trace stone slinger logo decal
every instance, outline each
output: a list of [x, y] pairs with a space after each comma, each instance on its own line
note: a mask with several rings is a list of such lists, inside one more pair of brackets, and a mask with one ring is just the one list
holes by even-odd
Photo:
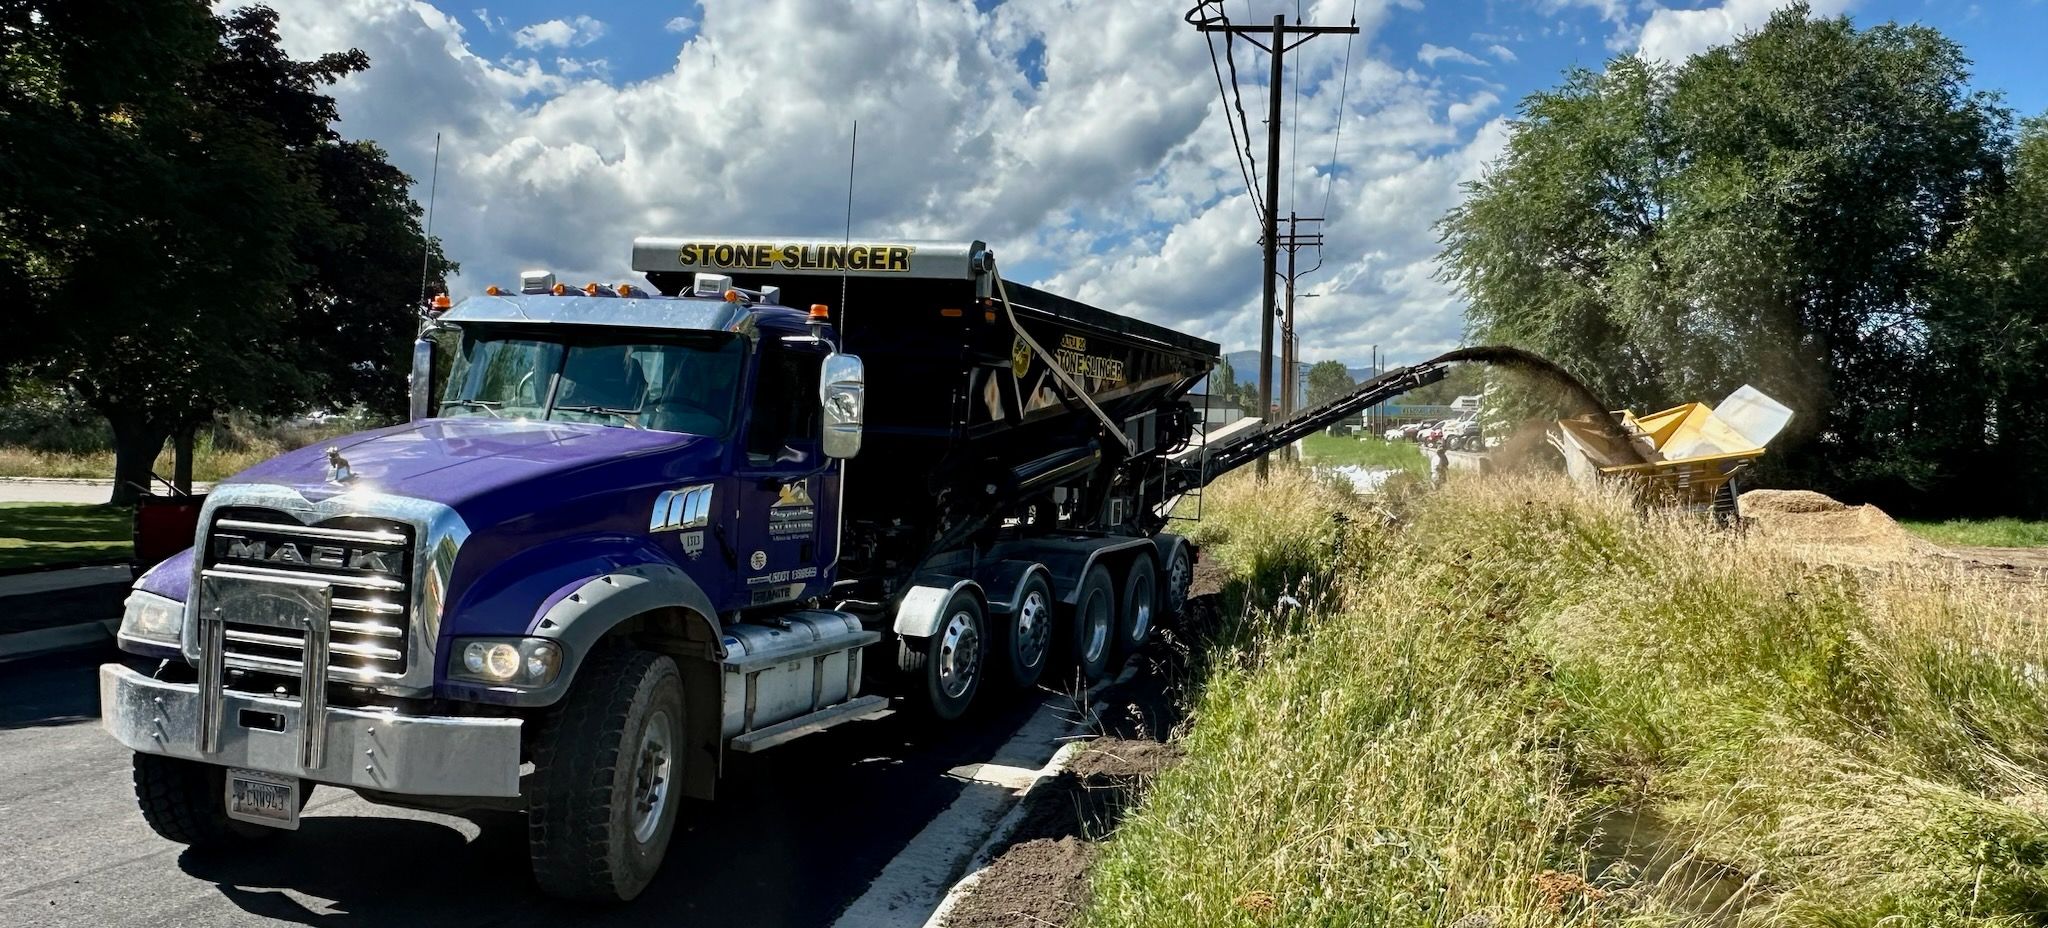
[[758, 571], [764, 569], [767, 563], [767, 555], [765, 551], [761, 550], [756, 550], [751, 556], [749, 561], [751, 569]]
[[740, 270], [866, 271], [871, 272], [908, 273], [915, 246], [899, 244], [788, 245], [704, 242], [683, 244], [678, 250], [678, 263], [683, 268], [698, 267]]

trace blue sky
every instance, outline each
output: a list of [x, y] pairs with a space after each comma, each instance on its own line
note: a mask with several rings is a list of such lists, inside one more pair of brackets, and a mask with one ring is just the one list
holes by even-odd
[[[623, 280], [630, 237], [644, 233], [836, 234], [841, 227], [848, 123], [862, 123], [857, 235], [985, 239], [998, 250], [1006, 275], [1241, 348], [1257, 344], [1258, 275], [1255, 214], [1239, 174], [1203, 40], [1181, 20], [1190, 0], [693, 0], [655, 3], [614, 0], [275, 0], [287, 48], [301, 58], [352, 45], [370, 53], [372, 69], [336, 88], [345, 134], [378, 140], [426, 189], [436, 131], [444, 136], [435, 230], [464, 269], [457, 295], [539, 265], [576, 279]], [[1430, 355], [1460, 341], [1463, 304], [1434, 277], [1434, 222], [1499, 151], [1515, 102], [1575, 65], [1597, 67], [1617, 53], [1679, 59], [1763, 22], [1777, 0], [1303, 0], [1312, 22], [1342, 22], [1355, 6], [1363, 32], [1344, 71], [1345, 41], [1318, 37], [1292, 59], [1299, 65], [1299, 158], [1284, 158], [1282, 207], [1329, 214], [1323, 268], [1302, 280], [1302, 357], [1361, 363], [1376, 344], [1398, 362]], [[1927, 22], [1965, 44], [1981, 88], [2001, 90], [2021, 116], [2048, 111], [2037, 53], [2048, 24], [2045, 0], [1961, 4], [1903, 0], [1814, 0], [1816, 14], [1848, 13], [1862, 26], [1890, 19]], [[1266, 58], [1240, 44], [1237, 59], [1253, 130], [1261, 131]], [[1263, 23], [1295, 2], [1229, 0], [1233, 20]]]
[[[1505, 86], [1504, 101], [1553, 84], [1564, 69], [1576, 66], [1597, 68], [1616, 53], [1607, 41], [1616, 31], [1598, 4], [1554, 4], [1480, 0], [1476, 2], [1422, 3], [1420, 9], [1397, 9], [1375, 41], [1390, 57], [1412, 59], [1425, 43], [1462, 50], [1489, 63], [1472, 74]], [[1935, 0], [1868, 0], [1848, 5], [1847, 11], [1859, 25], [1888, 21], [1917, 22], [1936, 27], [1963, 44], [1974, 61], [1978, 87], [2002, 91], [2022, 116], [2048, 112], [2048, 82], [2040, 67], [2041, 51], [2048, 38], [2048, 4], [2042, 0], [1972, 3], [1939, 2]], [[486, 10], [497, 32], [473, 37], [478, 53], [501, 56], [522, 54], [512, 37], [518, 29], [536, 23], [587, 15], [606, 24], [595, 52], [607, 60], [615, 80], [643, 80], [672, 67], [680, 41], [696, 33], [704, 12], [696, 2], [500, 0], [471, 8], [471, 14]], [[1233, 0], [1229, 5], [1233, 21], [1265, 22], [1276, 12], [1291, 15], [1295, 4]], [[1043, 79], [1042, 60], [1026, 55], [1019, 62], [1035, 82]], [[1662, 4], [1688, 10], [1721, 5], [1707, 0]], [[1161, 0], [1161, 9], [1177, 14], [1188, 4], [1181, 0]], [[1516, 56], [1505, 62], [1485, 50], [1497, 44]], [[976, 7], [987, 11], [1001, 5], [995, 0], [976, 0]]]

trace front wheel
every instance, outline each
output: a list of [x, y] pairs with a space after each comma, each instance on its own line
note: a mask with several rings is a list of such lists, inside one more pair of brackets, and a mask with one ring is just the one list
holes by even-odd
[[[215, 848], [277, 835], [278, 829], [230, 818], [226, 813], [225, 768], [190, 760], [137, 752], [132, 759], [133, 784], [138, 806], [147, 824], [162, 838], [197, 848]], [[312, 791], [312, 784], [302, 782], [299, 792], [301, 809]]]
[[535, 768], [529, 801], [529, 854], [534, 876], [542, 891], [558, 898], [597, 901], [627, 901], [639, 895], [651, 882], [662, 861], [676, 824], [682, 768], [684, 706], [679, 671], [670, 657], [619, 647], [593, 652], [579, 670], [577, 683], [555, 712], [541, 723], [534, 755]]

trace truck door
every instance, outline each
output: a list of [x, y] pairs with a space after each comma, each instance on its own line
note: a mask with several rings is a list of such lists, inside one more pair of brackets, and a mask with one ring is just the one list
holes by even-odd
[[806, 338], [785, 341], [771, 334], [764, 341], [743, 433], [742, 461], [736, 469], [740, 524], [737, 531], [744, 605], [757, 606], [792, 601], [822, 594], [832, 582], [830, 566], [835, 552], [841, 463], [822, 456], [819, 390], [821, 368], [827, 349]]

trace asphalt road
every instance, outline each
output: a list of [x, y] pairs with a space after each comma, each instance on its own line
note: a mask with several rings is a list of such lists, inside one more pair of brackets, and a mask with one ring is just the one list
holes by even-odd
[[[96, 666], [119, 655], [109, 650], [0, 665], [0, 926], [227, 926], [299, 923], [329, 926], [462, 926], [581, 925], [814, 926], [829, 924], [928, 823], [968, 790], [994, 789], [947, 773], [958, 766], [992, 760], [1039, 704], [1022, 700], [984, 710], [959, 725], [937, 729], [901, 715], [847, 725], [764, 753], [729, 760], [718, 801], [685, 806], [683, 826], [654, 887], [631, 905], [593, 909], [556, 903], [537, 895], [527, 870], [522, 817], [505, 815], [472, 821], [374, 806], [341, 789], [323, 788], [314, 794], [298, 833], [283, 833], [241, 853], [199, 853], [154, 836], [133, 807], [128, 753], [100, 732], [97, 721]], [[1002, 763], [1042, 764], [1057, 746], [1050, 743]]]

